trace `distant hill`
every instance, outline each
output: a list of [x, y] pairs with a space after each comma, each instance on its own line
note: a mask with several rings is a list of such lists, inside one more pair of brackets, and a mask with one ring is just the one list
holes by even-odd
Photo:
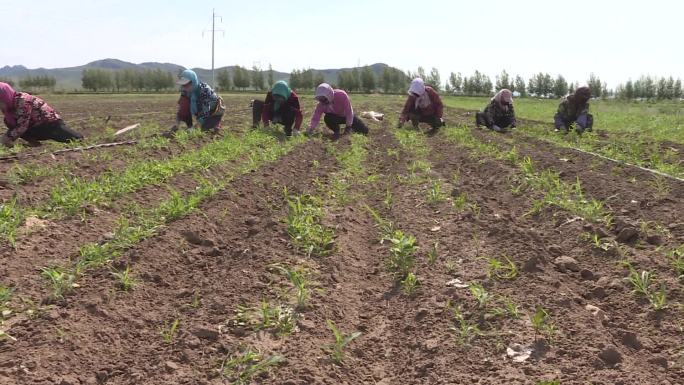
[[[16, 84], [21, 79], [30, 76], [48, 75], [55, 78], [57, 82], [56, 89], [69, 91], [81, 89], [81, 74], [84, 69], [102, 69], [116, 71], [127, 69], [136, 69], [140, 70], [153, 69], [160, 69], [167, 72], [178, 73], [186, 67], [171, 63], [148, 62], [136, 64], [116, 59], [102, 59], [80, 66], [74, 67], [49, 69], [43, 68], [29, 69], [22, 65], [6, 66], [0, 68], [0, 78], [7, 78], [13, 80]], [[339, 69], [324, 69], [315, 71], [323, 73], [326, 82], [335, 83], [337, 80], [337, 76], [340, 71], [351, 70], [354, 68], [341, 68]], [[193, 68], [197, 73], [200, 78], [210, 82], [211, 76], [211, 69]], [[379, 76], [388, 65], [381, 63], [377, 63], [370, 66], [375, 74]], [[274, 80], [287, 80], [291, 74], [274, 70]], [[230, 72], [232, 77], [235, 66], [228, 66], [215, 69], [217, 73], [221, 70], [226, 69]]]

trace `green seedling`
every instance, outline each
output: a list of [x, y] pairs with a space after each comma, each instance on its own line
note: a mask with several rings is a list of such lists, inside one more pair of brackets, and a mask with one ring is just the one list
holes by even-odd
[[438, 252], [439, 242], [435, 242], [428, 253], [427, 258], [428, 263], [432, 265], [436, 263], [438, 256]]
[[387, 209], [391, 209], [393, 202], [393, 197], [391, 189], [388, 187], [387, 187], [383, 203]]
[[248, 385], [252, 383], [253, 378], [267, 372], [285, 361], [284, 357], [279, 355], [275, 355], [265, 358], [257, 351], [248, 348], [243, 351], [225, 360], [222, 365], [221, 372], [224, 377], [233, 385]]
[[491, 298], [490, 295], [482, 285], [478, 283], [473, 283], [469, 285], [469, 290], [476, 300], [478, 304], [478, 308], [483, 309], [487, 306]]
[[414, 255], [418, 248], [416, 244], [416, 239], [412, 236], [404, 234], [403, 231], [395, 230], [390, 240], [391, 243], [389, 265], [390, 270], [393, 271], [400, 280], [406, 277], [409, 272], [413, 267], [415, 262]]
[[636, 269], [630, 268], [630, 272], [628, 277], [628, 281], [632, 284], [634, 293], [648, 297], [650, 294], [650, 286], [654, 277], [651, 273], [647, 271], [642, 271], [640, 275]]
[[303, 251], [309, 256], [317, 256], [321, 257], [329, 255], [334, 250], [334, 234], [332, 230], [323, 226], [321, 222], [323, 215], [320, 202], [312, 196], [303, 195], [288, 198], [288, 208], [289, 208], [287, 220], [288, 232], [295, 246], [299, 249]]
[[648, 296], [649, 301], [655, 311], [660, 311], [664, 309], [667, 308], [667, 296], [665, 284], [661, 284], [660, 289], [661, 290], [655, 291]]
[[340, 365], [344, 359], [345, 355], [345, 350], [348, 345], [357, 338], [361, 336], [362, 332], [354, 332], [347, 335], [340, 331], [332, 320], [328, 319], [326, 322], [329, 328], [332, 332], [335, 340], [333, 344], [327, 346], [326, 350], [327, 350], [332, 361], [337, 364]]
[[402, 290], [406, 296], [413, 296], [417, 291], [420, 287], [420, 282], [417, 277], [413, 272], [409, 272], [404, 279], [400, 281]]
[[463, 192], [462, 191], [459, 195], [452, 200], [452, 207], [455, 208], [458, 212], [462, 211], [467, 207], [468, 203], [467, 197], [467, 193]]
[[170, 323], [166, 323], [161, 329], [160, 333], [164, 342], [168, 344], [172, 343], [174, 339], [180, 324], [180, 319], [176, 318]]
[[297, 307], [301, 309], [306, 308], [311, 295], [310, 286], [311, 284], [308, 271], [301, 267], [292, 268], [279, 265], [276, 264], [271, 266], [288, 279], [296, 291]]
[[124, 269], [119, 271], [115, 270], [110, 273], [117, 279], [117, 283], [120, 289], [124, 291], [129, 291], [137, 284], [136, 280], [132, 277], [131, 272], [130, 266], [128, 266]]
[[677, 248], [672, 250], [668, 253], [668, 257], [671, 265], [675, 272], [676, 277], [680, 280], [684, 280], [684, 245], [682, 245]]
[[494, 257], [487, 259], [488, 264], [487, 271], [487, 276], [490, 278], [494, 277], [500, 279], [504, 279], [508, 280], [515, 279], [518, 275], [518, 269], [516, 264], [510, 260], [509, 256], [504, 256], [505, 263], [502, 261]]
[[535, 331], [535, 343], [539, 337], [537, 336], [543, 332], [546, 333], [549, 340], [551, 340], [556, 331], [554, 323], [551, 320], [550, 316], [546, 310], [542, 307], [538, 306], [535, 313], [529, 317]]
[[279, 336], [283, 336], [291, 334], [296, 329], [297, 323], [297, 314], [291, 307], [282, 305], [274, 305], [266, 300], [262, 300], [259, 309], [259, 316], [260, 318], [256, 326], [256, 330], [269, 329], [274, 329]]
[[442, 191], [442, 187], [441, 182], [437, 180], [432, 182], [431, 186], [428, 191], [427, 196], [427, 203], [433, 205], [445, 201], [447, 197], [445, 193]]
[[477, 325], [469, 322], [465, 319], [460, 306], [454, 307], [450, 302], [446, 305], [452, 312], [455, 325], [450, 328], [452, 330], [456, 333], [456, 338], [460, 345], [467, 345], [471, 343], [473, 339], [482, 334]]
[[50, 281], [52, 291], [51, 295], [53, 299], [61, 299], [74, 288], [75, 275], [69, 272], [65, 271], [58, 267], [46, 267], [41, 270], [41, 276], [42, 276]]

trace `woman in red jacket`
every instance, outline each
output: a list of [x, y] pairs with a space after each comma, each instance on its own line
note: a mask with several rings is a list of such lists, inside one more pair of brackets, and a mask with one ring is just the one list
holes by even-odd
[[418, 128], [419, 123], [428, 123], [432, 127], [431, 132], [435, 132], [444, 125], [442, 117], [443, 113], [443, 104], [440, 97], [432, 87], [426, 86], [421, 78], [417, 78], [412, 81], [408, 92], [409, 96], [406, 102], [400, 117], [399, 125], [400, 127], [406, 122], [410, 120], [414, 128]]
[[0, 139], [3, 145], [10, 147], [20, 138], [26, 140], [31, 146], [39, 145], [39, 141], [48, 140], [54, 140], [60, 142], [65, 142], [73, 140], [81, 140], [83, 136], [67, 127], [62, 120], [59, 114], [43, 100], [27, 93], [15, 91], [9, 84], [0, 82], [0, 109], [4, 116], [4, 123], [9, 129]]
[[276, 124], [278, 123], [283, 124], [286, 135], [291, 136], [294, 128], [294, 135], [299, 134], [303, 118], [298, 97], [296, 93], [290, 88], [286, 82], [281, 80], [274, 84], [271, 91], [267, 93], [265, 101], [257, 100], [253, 100], [253, 128], [257, 127], [259, 120], [263, 121], [264, 126], [268, 127], [271, 123]]

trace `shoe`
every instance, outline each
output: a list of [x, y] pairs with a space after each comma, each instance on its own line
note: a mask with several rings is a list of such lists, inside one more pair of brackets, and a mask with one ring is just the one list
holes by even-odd
[[352, 129], [351, 127], [347, 127], [344, 132], [344, 135], [350, 135], [352, 133]]
[[297, 136], [301, 135], [300, 131], [298, 130], [293, 130], [292, 135]]

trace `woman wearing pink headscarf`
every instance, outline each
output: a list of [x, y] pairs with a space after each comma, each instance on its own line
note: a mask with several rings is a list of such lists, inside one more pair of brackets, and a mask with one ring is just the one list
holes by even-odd
[[16, 140], [20, 138], [26, 140], [31, 145], [38, 145], [39, 141], [52, 140], [63, 142], [82, 139], [82, 135], [72, 130], [66, 126], [57, 112], [41, 99], [27, 93], [15, 91], [9, 84], [0, 82], [0, 109], [4, 116], [4, 122], [8, 130], [0, 139], [3, 145], [9, 147], [13, 146]]
[[324, 115], [324, 121], [327, 127], [333, 131], [335, 140], [340, 136], [340, 125], [345, 123], [345, 129], [344, 134], [349, 134], [353, 132], [367, 135], [369, 131], [368, 127], [355, 115], [352, 106], [349, 96], [345, 91], [338, 89], [333, 89], [328, 83], [322, 83], [317, 88], [315, 94], [315, 98], [318, 102], [313, 114], [307, 133], [311, 134], [319, 124], [321, 116]]
[[507, 89], [502, 89], [494, 96], [482, 112], [477, 112], [476, 117], [476, 123], [478, 128], [485, 126], [488, 128], [497, 132], [505, 132], [507, 127], [515, 128], [516, 124], [516, 120], [513, 105], [513, 99], [512, 92]]

